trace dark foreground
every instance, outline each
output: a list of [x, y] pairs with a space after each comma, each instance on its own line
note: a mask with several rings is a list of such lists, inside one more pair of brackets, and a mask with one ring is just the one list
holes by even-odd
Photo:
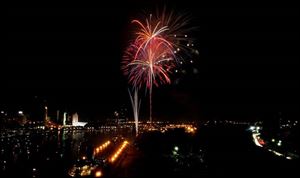
[[[135, 140], [130, 140], [130, 144], [116, 162], [110, 165], [103, 173], [102, 177], [201, 177], [250, 176], [266, 176], [281, 175], [287, 177], [292, 175], [299, 176], [299, 171], [295, 168], [298, 164], [299, 160], [289, 160], [275, 155], [262, 148], [258, 147], [253, 143], [251, 135], [244, 126], [211, 126], [207, 127], [199, 128], [196, 133], [187, 133], [182, 129], [170, 130], [164, 133], [156, 131], [146, 132], [140, 135]], [[42, 178], [51, 177], [68, 177], [67, 172], [74, 162], [79, 157], [83, 154], [90, 152], [88, 144], [93, 145], [100, 143], [111, 136], [103, 133], [87, 133], [83, 131], [80, 133], [70, 133], [61, 138], [64, 135], [57, 135], [53, 132], [47, 134], [41, 137], [38, 133], [20, 138], [12, 137], [8, 140], [5, 138], [1, 138], [1, 177], [38, 177]]]

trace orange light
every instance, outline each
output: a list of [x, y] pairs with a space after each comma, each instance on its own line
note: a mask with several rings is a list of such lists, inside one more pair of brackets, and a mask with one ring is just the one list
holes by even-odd
[[108, 145], [112, 142], [109, 141], [107, 141], [101, 145], [97, 148], [96, 149], [96, 153], [98, 153], [108, 147]]
[[124, 141], [117, 151], [114, 153], [110, 160], [112, 162], [114, 162], [122, 152], [128, 143], [128, 141]]
[[101, 177], [102, 176], [102, 172], [101, 171], [97, 171], [95, 174], [95, 177]]

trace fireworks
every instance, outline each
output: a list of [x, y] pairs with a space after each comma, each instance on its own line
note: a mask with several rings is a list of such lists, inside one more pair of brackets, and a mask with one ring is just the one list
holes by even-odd
[[191, 40], [186, 33], [190, 29], [188, 26], [188, 18], [185, 16], [175, 16], [173, 12], [167, 13], [164, 9], [162, 14], [154, 17], [152, 14], [143, 21], [137, 20], [133, 20], [132, 23], [137, 25], [137, 31], [134, 33], [135, 37], [132, 43], [130, 44], [125, 53], [122, 68], [126, 76], [128, 76], [129, 82], [131, 84], [135, 87], [140, 88], [144, 86], [150, 90], [153, 84], [157, 86], [161, 84], [167, 84], [171, 83], [170, 75], [172, 71], [177, 65], [179, 61], [186, 53], [190, 47]]
[[138, 118], [140, 106], [140, 100], [138, 98], [138, 90], [136, 89], [134, 90], [134, 94], [132, 97], [131, 91], [128, 89], [129, 94], [132, 106], [134, 117], [135, 123], [136, 135], [138, 135]]
[[139, 46], [132, 44], [126, 55], [126, 59], [128, 62], [124, 69], [125, 73], [128, 77], [129, 83], [133, 84], [134, 87], [140, 88], [144, 86], [149, 89], [154, 85], [158, 86], [162, 84], [170, 83], [171, 81], [169, 77], [172, 68], [175, 67], [174, 62], [173, 54], [170, 48], [166, 46], [161, 42], [151, 41], [147, 48], [140, 50], [136, 59], [135, 58], [136, 53], [135, 52], [139, 50]]
[[187, 50], [190, 46], [191, 40], [186, 33], [190, 29], [186, 27], [188, 23], [186, 16], [181, 16], [175, 17], [174, 13], [172, 12], [167, 15], [165, 9], [162, 14], [154, 17], [152, 14], [143, 21], [137, 20], [133, 20], [132, 23], [137, 25], [137, 30], [135, 33], [135, 38], [126, 50], [124, 56], [122, 64], [122, 69], [128, 78], [129, 83], [137, 90], [145, 87], [146, 90], [149, 90], [150, 100], [150, 121], [152, 120], [151, 111], [152, 103], [152, 89], [153, 85], [157, 86], [171, 83], [170, 75], [178, 64], [182, 62], [183, 57]]

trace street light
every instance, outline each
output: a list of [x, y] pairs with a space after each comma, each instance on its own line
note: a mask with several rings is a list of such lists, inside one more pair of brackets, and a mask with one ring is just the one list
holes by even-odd
[[95, 177], [101, 177], [102, 176], [102, 172], [101, 171], [97, 171], [95, 174]]
[[179, 149], [178, 145], [177, 147], [176, 145], [174, 148], [175, 151], [178, 151]]
[[283, 145], [282, 144], [282, 141], [280, 139], [277, 144], [279, 146]]

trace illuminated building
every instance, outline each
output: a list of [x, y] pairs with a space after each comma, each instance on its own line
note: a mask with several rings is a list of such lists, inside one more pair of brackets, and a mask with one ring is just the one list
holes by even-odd
[[79, 118], [77, 113], [74, 113], [72, 116], [72, 126], [81, 126], [83, 127], [88, 123], [84, 122], [79, 122]]
[[67, 125], [66, 124], [67, 114], [65, 111], [63, 114], [63, 126]]

